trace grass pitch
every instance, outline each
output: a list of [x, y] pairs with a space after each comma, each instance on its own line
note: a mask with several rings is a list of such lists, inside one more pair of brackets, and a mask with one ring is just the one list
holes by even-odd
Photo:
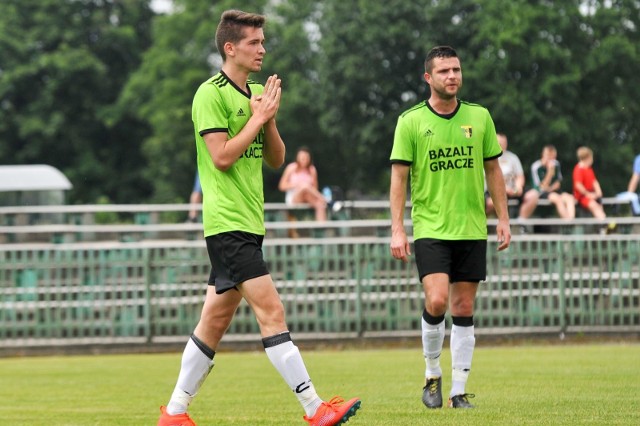
[[[476, 394], [474, 410], [427, 410], [421, 403], [424, 366], [420, 348], [404, 349], [321, 351], [302, 351], [305, 362], [320, 396], [327, 399], [337, 394], [347, 397], [359, 396], [363, 406], [347, 425], [359, 426], [428, 425], [640, 425], [640, 344], [588, 344], [547, 346], [529, 344], [515, 347], [477, 347], [467, 391]], [[179, 368], [181, 354], [161, 354], [13, 358], [0, 359], [0, 423], [14, 426], [103, 425], [155, 425], [159, 414], [158, 406], [166, 403], [173, 389]], [[303, 425], [302, 410], [263, 352], [222, 352], [216, 355], [216, 365], [191, 407], [190, 413], [199, 426], [222, 425]], [[446, 396], [450, 387], [450, 351], [443, 352], [443, 391]]]

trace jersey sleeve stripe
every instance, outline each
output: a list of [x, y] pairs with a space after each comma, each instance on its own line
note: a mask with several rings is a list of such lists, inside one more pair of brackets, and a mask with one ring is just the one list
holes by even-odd
[[496, 159], [502, 156], [502, 152], [494, 156], [486, 158], [484, 158], [484, 161], [489, 161], [495, 159]]
[[409, 166], [413, 164], [411, 163], [413, 162], [404, 160], [396, 159], [391, 159], [390, 162], [390, 164], [400, 164]]
[[204, 129], [200, 131], [199, 132], [200, 136], [204, 136], [205, 134], [212, 133], [220, 133], [222, 132], [227, 133], [229, 129], [225, 128], [210, 128], [208, 129]]

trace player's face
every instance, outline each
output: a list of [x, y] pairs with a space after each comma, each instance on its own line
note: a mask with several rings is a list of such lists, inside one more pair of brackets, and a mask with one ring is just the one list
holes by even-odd
[[262, 28], [246, 27], [243, 31], [245, 36], [242, 40], [235, 44], [232, 44], [232, 56], [236, 65], [250, 72], [257, 72], [261, 70], [263, 59], [266, 52], [264, 45], [265, 40]]
[[459, 58], [455, 57], [449, 58], [434, 58], [432, 62], [432, 68], [431, 73], [425, 72], [424, 78], [431, 88], [432, 94], [446, 100], [456, 97], [458, 91], [462, 86], [462, 73]]

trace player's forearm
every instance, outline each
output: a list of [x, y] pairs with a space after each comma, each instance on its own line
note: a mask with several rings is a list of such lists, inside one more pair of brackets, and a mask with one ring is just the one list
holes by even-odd
[[390, 209], [392, 226], [392, 233], [400, 232], [404, 232], [404, 212], [406, 201], [406, 180], [400, 175], [392, 170], [390, 190]]
[[507, 200], [504, 178], [496, 160], [496, 164], [487, 166], [485, 169], [488, 189], [493, 203], [498, 220], [508, 221], [509, 217], [508, 215]]
[[264, 125], [265, 132], [265, 139], [263, 147], [263, 159], [271, 168], [278, 168], [282, 166], [285, 160], [286, 147], [280, 135], [274, 120], [271, 120]]
[[212, 157], [215, 167], [223, 171], [228, 170], [242, 155], [255, 139], [261, 129], [262, 125], [258, 120], [254, 120], [252, 116], [240, 132], [232, 138], [227, 140], [222, 146], [216, 147], [207, 145]]
[[399, 231], [404, 231], [404, 206], [406, 202], [406, 197], [398, 195], [392, 191], [390, 199], [391, 225], [392, 233], [395, 233]]

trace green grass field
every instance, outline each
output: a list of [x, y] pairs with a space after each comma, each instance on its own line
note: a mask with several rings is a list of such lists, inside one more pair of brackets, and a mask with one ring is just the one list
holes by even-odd
[[[466, 391], [476, 394], [474, 410], [426, 410], [420, 401], [424, 363], [419, 348], [303, 351], [304, 358], [317, 390], [326, 400], [336, 393], [346, 397], [360, 396], [363, 406], [347, 425], [559, 425], [640, 425], [640, 344], [609, 344], [547, 345], [526, 344], [519, 346], [478, 347], [475, 352], [473, 370]], [[180, 354], [160, 354], [11, 358], [0, 359], [0, 423], [8, 425], [156, 425], [160, 404], [165, 404], [174, 386], [180, 362]], [[263, 352], [222, 352], [216, 355], [216, 365], [191, 407], [190, 413], [199, 426], [222, 425], [303, 425], [301, 408]], [[443, 391], [448, 394], [450, 383], [450, 352], [445, 350], [442, 360], [445, 372]]]

